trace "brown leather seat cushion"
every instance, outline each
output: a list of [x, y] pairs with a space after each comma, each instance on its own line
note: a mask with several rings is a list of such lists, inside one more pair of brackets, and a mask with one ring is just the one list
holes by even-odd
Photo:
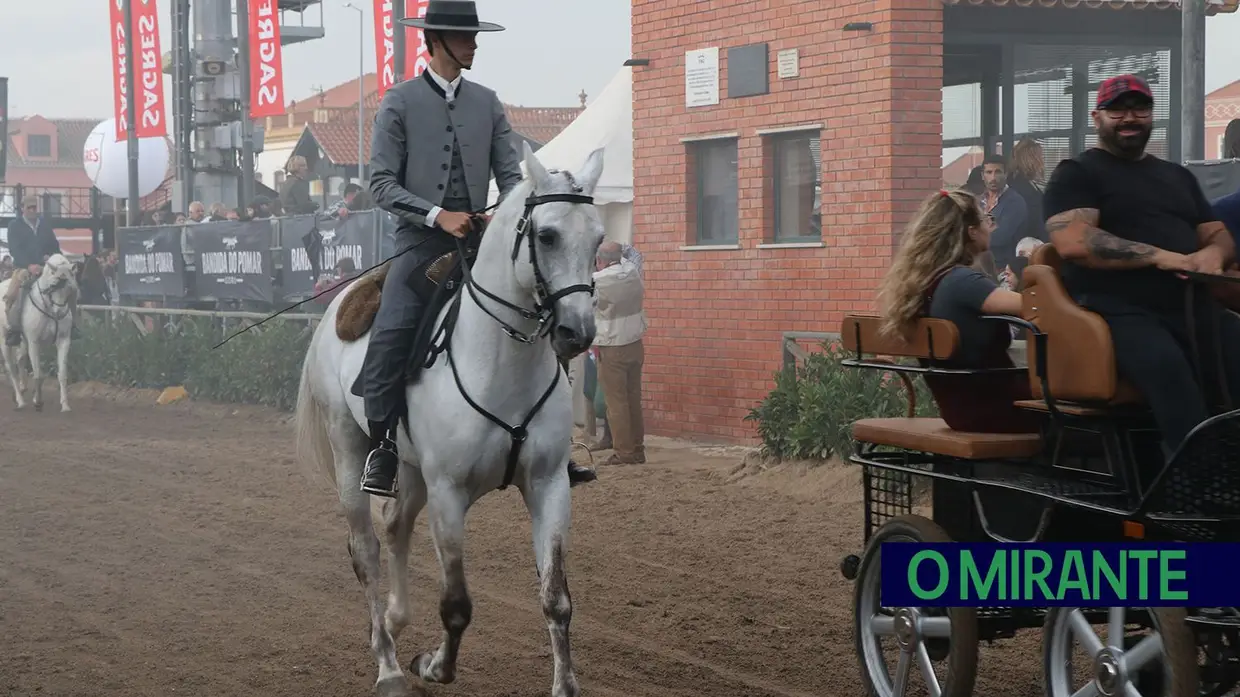
[[1039, 434], [1003, 434], [954, 431], [940, 418], [874, 418], [858, 420], [853, 426], [853, 437], [857, 441], [973, 460], [1031, 457], [1042, 451], [1042, 440]]

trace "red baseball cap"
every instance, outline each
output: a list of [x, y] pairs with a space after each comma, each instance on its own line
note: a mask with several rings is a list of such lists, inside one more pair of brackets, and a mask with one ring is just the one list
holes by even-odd
[[1144, 96], [1152, 103], [1153, 95], [1146, 81], [1138, 76], [1130, 74], [1125, 74], [1110, 78], [1102, 82], [1097, 91], [1096, 109], [1104, 109], [1124, 95], [1135, 93]]

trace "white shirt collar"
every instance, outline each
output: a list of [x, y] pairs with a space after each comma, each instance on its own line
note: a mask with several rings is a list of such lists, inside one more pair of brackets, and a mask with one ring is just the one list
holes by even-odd
[[429, 66], [425, 69], [430, 75], [432, 79], [436, 82], [444, 92], [446, 101], [452, 102], [455, 96], [456, 91], [461, 82], [463, 75], [459, 74], [454, 80], [450, 82], [438, 74]]

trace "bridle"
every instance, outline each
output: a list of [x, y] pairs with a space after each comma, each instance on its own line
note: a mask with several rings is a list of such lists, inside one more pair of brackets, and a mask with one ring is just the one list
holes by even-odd
[[[563, 298], [574, 293], [583, 292], [593, 295], [595, 290], [593, 281], [589, 284], [575, 284], [555, 291], [551, 291], [538, 262], [536, 235], [531, 228], [532, 212], [538, 205], [557, 202], [580, 204], [594, 204], [594, 198], [583, 193], [584, 189], [575, 181], [570, 173], [549, 170], [549, 174], [561, 173], [570, 181], [571, 193], [556, 193], [540, 195], [531, 194], [526, 198], [523, 213], [516, 226], [516, 234], [510, 258], [515, 264], [522, 242], [526, 240], [535, 279], [535, 307], [531, 310], [499, 297], [484, 288], [473, 278], [469, 264], [464, 261], [465, 255], [464, 243], [457, 237], [458, 253], [462, 261], [464, 283], [478, 307], [499, 324], [507, 336], [522, 343], [531, 344], [546, 336], [555, 325], [558, 303]], [[519, 330], [498, 316], [478, 300], [477, 293], [521, 315], [526, 320], [537, 320], [536, 330], [528, 333]]]

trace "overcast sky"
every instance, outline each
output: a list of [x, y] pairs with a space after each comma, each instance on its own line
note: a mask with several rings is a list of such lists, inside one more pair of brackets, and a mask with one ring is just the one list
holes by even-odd
[[[591, 98], [599, 93], [630, 53], [630, 0], [476, 0], [482, 19], [506, 25], [508, 32], [480, 35], [480, 49], [470, 78], [494, 88], [507, 103], [529, 106], [575, 106], [578, 92], [584, 89]], [[10, 77], [10, 105], [13, 115], [40, 114], [51, 117], [111, 117], [111, 79], [107, 0], [0, 0], [4, 6], [0, 30], [0, 74]], [[286, 47], [283, 57], [287, 98], [301, 100], [318, 87], [327, 88], [354, 77], [358, 70], [358, 19], [356, 11], [343, 7], [343, 0], [326, 0], [323, 4], [321, 22], [326, 28], [327, 38]], [[1210, 90], [1240, 78], [1240, 13], [1208, 18], [1206, 87]], [[370, 0], [357, 0], [366, 10], [364, 55], [368, 72], [375, 68]], [[170, 0], [157, 0], [160, 9], [162, 50], [169, 50]], [[308, 24], [320, 21], [317, 8], [306, 12]]]

